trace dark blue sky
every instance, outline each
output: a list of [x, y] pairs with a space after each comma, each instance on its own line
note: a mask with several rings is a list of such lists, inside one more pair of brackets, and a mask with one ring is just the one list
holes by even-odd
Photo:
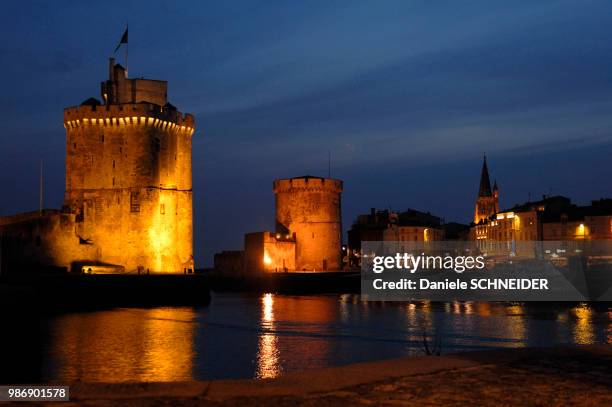
[[1, 23], [0, 68], [2, 75], [0, 162], [0, 215], [35, 209], [38, 205], [38, 161], [44, 159], [46, 170], [46, 207], [60, 207], [63, 198], [65, 142], [62, 121], [63, 109], [99, 94], [99, 83], [107, 75], [107, 61], [128, 19], [130, 27], [130, 75], [169, 80], [169, 98], [181, 111], [195, 114], [198, 126], [193, 143], [196, 255], [199, 265], [210, 264], [214, 251], [241, 248], [243, 232], [274, 228], [273, 178], [310, 174], [327, 175], [327, 150], [332, 150], [332, 176], [345, 180], [343, 203], [344, 226], [371, 207], [428, 210], [448, 220], [469, 222], [477, 190], [482, 156], [486, 150], [492, 177], [499, 182], [502, 207], [546, 194], [563, 194], [580, 203], [612, 194], [612, 1], [343, 1], [274, 2], [269, 1], [193, 2], [156, 1], [124, 2], [4, 2]]

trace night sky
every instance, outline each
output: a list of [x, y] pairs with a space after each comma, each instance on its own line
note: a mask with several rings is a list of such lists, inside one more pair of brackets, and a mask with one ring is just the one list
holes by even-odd
[[[37, 209], [39, 160], [45, 160], [45, 207], [59, 208], [63, 199], [65, 143], [62, 109], [99, 95], [99, 83], [107, 77], [108, 60], [129, 19], [130, 76], [169, 80], [169, 100], [182, 111], [195, 114], [198, 127], [193, 140], [194, 218], [196, 263], [210, 266], [214, 251], [241, 248], [244, 232], [274, 229], [273, 179], [303, 175], [328, 175], [328, 150], [332, 156], [332, 177], [344, 179], [343, 220], [346, 229], [358, 213], [368, 212], [370, 207], [425, 210], [451, 221], [469, 222], [473, 212], [483, 155], [486, 151], [492, 178], [498, 181], [502, 208], [547, 194], [562, 194], [581, 204], [612, 194], [612, 1], [343, 1], [263, 1], [214, 2], [77, 2], [5, 2], [0, 20], [2, 85], [0, 137], [0, 215]], [[117, 53], [118, 62], [123, 64], [123, 52]]]

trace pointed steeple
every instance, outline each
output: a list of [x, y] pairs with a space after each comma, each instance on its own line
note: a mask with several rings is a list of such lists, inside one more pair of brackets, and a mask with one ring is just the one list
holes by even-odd
[[484, 158], [481, 175], [479, 192], [478, 197], [488, 197], [492, 196], [490, 180], [487, 165], [486, 156], [485, 154]]
[[493, 192], [499, 191], [498, 190], [498, 188], [496, 180], [495, 179], [493, 186]]

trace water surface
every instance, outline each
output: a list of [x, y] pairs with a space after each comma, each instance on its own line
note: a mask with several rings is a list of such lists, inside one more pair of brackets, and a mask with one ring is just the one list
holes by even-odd
[[484, 349], [571, 344], [612, 343], [612, 308], [601, 304], [596, 308], [586, 304], [519, 304], [458, 302], [452, 303], [432, 303], [366, 302], [356, 295], [304, 296], [215, 294], [210, 306], [201, 308], [182, 307], [177, 308], [123, 309], [61, 315], [45, 319], [39, 325], [41, 340], [23, 345], [39, 347], [34, 360], [24, 359], [23, 363], [42, 381], [172, 381], [234, 378], [275, 377], [286, 372], [425, 353], [424, 337], [431, 349], [437, 344], [443, 353]]

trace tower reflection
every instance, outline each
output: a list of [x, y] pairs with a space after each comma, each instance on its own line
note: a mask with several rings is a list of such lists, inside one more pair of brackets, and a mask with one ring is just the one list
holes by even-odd
[[594, 327], [591, 320], [593, 311], [588, 304], [582, 304], [572, 309], [572, 314], [576, 319], [573, 328], [574, 343], [581, 345], [593, 344], [595, 341], [595, 336]]
[[261, 300], [262, 305], [261, 328], [262, 333], [260, 334], [257, 357], [257, 367], [256, 378], [272, 378], [280, 375], [281, 371], [278, 355], [279, 351], [277, 345], [278, 339], [274, 330], [275, 326], [274, 319], [274, 296], [268, 293], [263, 296]]
[[158, 308], [149, 310], [141, 309], [104, 311], [93, 313], [75, 314], [59, 317], [55, 323], [51, 338], [50, 352], [58, 364], [49, 369], [58, 371], [51, 375], [62, 381], [118, 382], [133, 381], [172, 381], [192, 379], [192, 370], [194, 357], [193, 340], [193, 320], [195, 313], [192, 308]]
[[325, 361], [329, 359], [333, 342], [328, 336], [334, 333], [333, 323], [338, 319], [341, 308], [336, 297], [291, 297], [266, 294], [260, 300], [261, 310], [260, 333], [258, 341], [257, 363], [255, 376], [259, 378], [271, 378], [279, 376], [285, 370], [301, 370], [307, 367], [326, 366]]
[[524, 305], [520, 303], [510, 305], [506, 306], [506, 310], [508, 318], [503, 325], [502, 336], [512, 341], [510, 347], [523, 347], [527, 346], [527, 328], [525, 318], [525, 312]]

